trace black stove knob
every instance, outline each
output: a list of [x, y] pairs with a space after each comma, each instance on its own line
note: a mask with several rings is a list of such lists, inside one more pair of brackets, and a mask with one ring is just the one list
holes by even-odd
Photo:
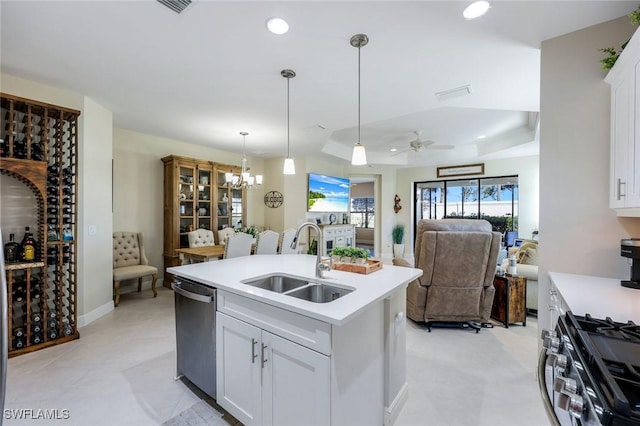
[[577, 394], [578, 386], [576, 380], [571, 378], [563, 377], [556, 377], [554, 381], [554, 391], [559, 392], [573, 394]]

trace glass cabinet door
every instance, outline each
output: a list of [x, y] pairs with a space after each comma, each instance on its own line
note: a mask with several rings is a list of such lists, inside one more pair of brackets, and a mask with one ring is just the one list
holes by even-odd
[[195, 215], [194, 192], [194, 180], [196, 177], [196, 171], [195, 167], [191, 167], [179, 166], [180, 173], [178, 185], [179, 203], [180, 231], [180, 248], [188, 247], [188, 239], [186, 233], [193, 230], [195, 225]]
[[209, 170], [198, 169], [198, 195], [196, 216], [197, 218], [197, 228], [209, 230], [211, 229], [211, 212], [212, 190], [212, 172]]
[[229, 190], [226, 184], [225, 176], [225, 172], [217, 172], [217, 181], [218, 185], [217, 190], [218, 190], [217, 201], [217, 226], [218, 230], [231, 226], [230, 217], [230, 209]]
[[243, 192], [242, 189], [232, 189], [231, 193], [232, 193], [231, 215], [232, 227], [237, 228], [247, 226], [242, 220], [243, 216], [242, 201], [243, 201], [242, 196]]

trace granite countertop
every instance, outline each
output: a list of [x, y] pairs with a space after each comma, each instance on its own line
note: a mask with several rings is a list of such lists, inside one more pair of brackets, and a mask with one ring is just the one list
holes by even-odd
[[640, 325], [640, 290], [620, 286], [620, 279], [550, 272], [550, 277], [570, 309], [575, 315], [583, 315], [588, 313], [597, 318], [611, 317], [613, 321], [624, 322], [631, 320]]
[[[167, 272], [220, 289], [336, 325], [342, 325], [376, 302], [388, 297], [422, 274], [421, 269], [384, 265], [383, 268], [369, 274], [362, 274], [332, 270], [325, 273], [325, 278], [319, 279], [315, 278], [316, 255], [255, 255], [167, 268]], [[355, 290], [348, 294], [328, 303], [316, 303], [244, 284], [241, 281], [276, 273], [281, 273]]]

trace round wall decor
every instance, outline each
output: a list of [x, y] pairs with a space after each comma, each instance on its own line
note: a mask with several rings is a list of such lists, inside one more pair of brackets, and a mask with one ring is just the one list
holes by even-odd
[[269, 191], [264, 197], [264, 202], [267, 207], [274, 208], [280, 207], [283, 203], [283, 194], [278, 191]]

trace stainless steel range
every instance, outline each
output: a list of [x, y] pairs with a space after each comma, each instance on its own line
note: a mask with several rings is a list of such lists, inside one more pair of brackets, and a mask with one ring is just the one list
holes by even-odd
[[555, 331], [544, 330], [542, 334], [544, 350], [541, 354], [539, 370], [539, 380], [548, 415], [553, 424], [566, 425], [576, 425], [633, 426], [640, 425], [640, 327], [632, 322], [625, 323], [615, 322], [610, 319], [596, 319], [589, 315], [579, 316], [567, 312], [559, 318]]

